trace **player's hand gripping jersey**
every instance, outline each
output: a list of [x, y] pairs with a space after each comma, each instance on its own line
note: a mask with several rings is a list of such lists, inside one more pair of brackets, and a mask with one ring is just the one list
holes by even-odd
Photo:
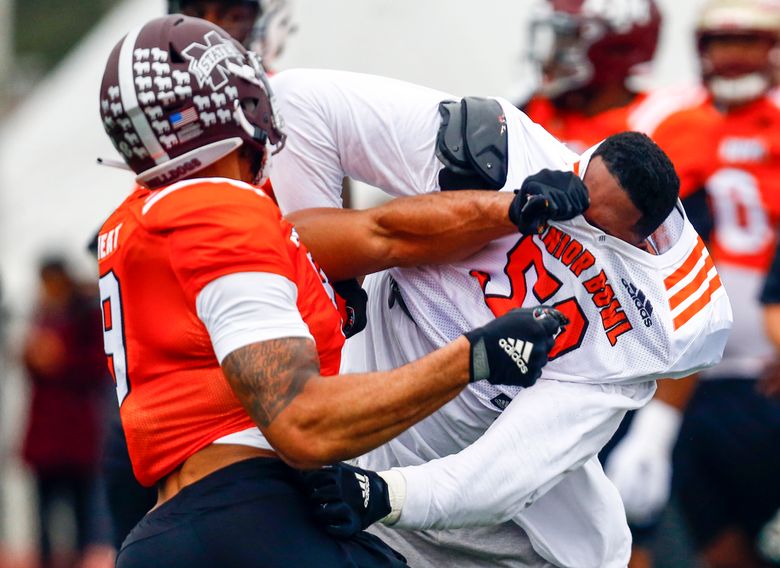
[[639, 94], [628, 104], [607, 110], [592, 116], [587, 116], [579, 112], [556, 109], [548, 100], [535, 98], [530, 101], [525, 111], [532, 120], [539, 124], [574, 151], [581, 152], [611, 135], [627, 130], [643, 132], [660, 145], [673, 161], [681, 182], [681, 193], [684, 197], [688, 188], [697, 189], [703, 186], [706, 179], [713, 171], [712, 153], [715, 147], [714, 134], [709, 130], [719, 119], [718, 112], [703, 103], [709, 98], [704, 87], [685, 85], [658, 89], [648, 93]]
[[[329, 284], [316, 267], [290, 224], [283, 220], [276, 206], [262, 191], [240, 182], [220, 178], [183, 181], [156, 191], [137, 189], [108, 219], [101, 230], [98, 243], [101, 299], [104, 317], [105, 344], [111, 372], [116, 382], [121, 414], [135, 475], [145, 485], [152, 485], [195, 452], [212, 443], [222, 441], [271, 448], [231, 390], [223, 374], [209, 334], [201, 320], [208, 308], [197, 302], [203, 288], [220, 277], [240, 273], [260, 273], [284, 277], [297, 288], [297, 308], [317, 344], [322, 374], [337, 374], [343, 340], [340, 317], [334, 307]], [[307, 335], [294, 322], [272, 321], [270, 338]]]

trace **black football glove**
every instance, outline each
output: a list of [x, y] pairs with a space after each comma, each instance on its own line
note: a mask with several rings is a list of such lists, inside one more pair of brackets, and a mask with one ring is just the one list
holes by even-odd
[[549, 220], [568, 220], [584, 212], [589, 207], [589, 198], [587, 188], [577, 175], [572, 172], [556, 171], [545, 169], [526, 178], [519, 190], [515, 190], [515, 197], [510, 207], [509, 214], [510, 219], [523, 235], [542, 233]]
[[350, 538], [370, 525], [388, 515], [391, 511], [388, 485], [377, 473], [342, 463], [338, 463], [320, 469], [302, 472], [303, 481], [314, 509], [314, 517], [325, 529], [331, 535], [342, 538]]
[[487, 380], [493, 384], [512, 385], [526, 387], [532, 386], [541, 375], [541, 371], [548, 359], [548, 353], [553, 346], [557, 334], [569, 321], [561, 312], [549, 307], [542, 307], [514, 309], [485, 325], [464, 334], [471, 344], [470, 357], [470, 381]]
[[338, 309], [342, 317], [343, 324], [342, 330], [346, 338], [351, 337], [362, 331], [366, 327], [367, 321], [367, 303], [368, 297], [366, 291], [361, 287], [359, 282], [355, 279], [332, 282], [332, 286], [336, 294], [336, 300]]

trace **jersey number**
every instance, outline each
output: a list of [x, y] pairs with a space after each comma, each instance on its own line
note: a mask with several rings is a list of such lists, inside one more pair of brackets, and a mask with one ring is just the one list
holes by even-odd
[[773, 232], [760, 193], [757, 179], [748, 172], [733, 168], [720, 169], [707, 180], [707, 190], [710, 195], [715, 219], [715, 230], [717, 237], [723, 248], [732, 253], [741, 254], [759, 253], [772, 242]]
[[[487, 305], [495, 316], [499, 317], [512, 309], [522, 307], [527, 295], [528, 281], [528, 273], [532, 267], [537, 279], [530, 289], [539, 303], [545, 303], [551, 300], [563, 285], [544, 265], [542, 252], [530, 236], [522, 238], [508, 254], [508, 262], [504, 269], [510, 283], [510, 295], [506, 296], [487, 293], [491, 276], [483, 271], [472, 270], [471, 275], [477, 278], [483, 291]], [[566, 315], [570, 322], [562, 333], [558, 335], [549, 356], [550, 361], [581, 346], [589, 322], [575, 297], [568, 297], [555, 302], [552, 306]]]
[[99, 279], [100, 298], [103, 321], [104, 350], [108, 360], [109, 369], [115, 382], [118, 402], [120, 406], [129, 392], [129, 385], [127, 373], [127, 365], [126, 350], [119, 281], [113, 272], [109, 272]]

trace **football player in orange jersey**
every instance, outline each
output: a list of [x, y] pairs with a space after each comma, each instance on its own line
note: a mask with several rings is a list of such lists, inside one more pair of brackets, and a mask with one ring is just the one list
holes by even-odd
[[[282, 50], [288, 34], [295, 30], [291, 22], [288, 0], [167, 0], [168, 14], [180, 13], [205, 19], [222, 28], [240, 42], [262, 56], [262, 62], [266, 71]], [[114, 536], [114, 547], [118, 549], [125, 537], [156, 500], [156, 496], [153, 491], [139, 486], [133, 477], [125, 440], [117, 410], [109, 407], [108, 411], [109, 431], [105, 441], [102, 467]], [[348, 333], [360, 331], [365, 319], [361, 307], [364, 294], [355, 280], [335, 284], [340, 311], [350, 314], [351, 320], [346, 324], [352, 329]], [[270, 191], [270, 181], [263, 189]], [[89, 249], [94, 249], [94, 242]]]
[[[312, 468], [362, 453], [386, 441], [453, 398], [471, 379], [529, 386], [536, 380], [565, 318], [553, 309], [515, 310], [409, 365], [385, 372], [327, 377], [338, 373], [343, 337], [329, 282], [271, 199], [254, 185], [272, 155], [283, 147], [284, 137], [259, 60], [219, 28], [202, 20], [176, 15], [154, 20], [120, 40], [109, 57], [100, 92], [100, 113], [108, 136], [136, 175], [139, 188], [105, 221], [97, 241], [105, 348], [113, 377], [135, 473], [144, 485], [158, 485], [158, 504], [128, 536], [118, 557], [117, 566], [401, 566], [404, 559], [365, 532], [345, 542], [332, 539], [311, 521], [291, 467]], [[426, 262], [464, 257], [492, 238], [518, 230], [508, 218], [510, 208], [539, 202], [522, 193], [465, 192], [395, 201], [375, 212], [351, 212], [337, 229], [354, 235], [350, 252], [328, 259], [335, 278], [347, 278], [399, 262]], [[526, 344], [521, 354], [504, 350], [506, 336]], [[581, 186], [579, 203], [568, 212], [577, 216], [587, 205], [587, 191]], [[367, 481], [363, 488], [367, 500], [372, 486]], [[393, 236], [394, 224], [407, 227]], [[520, 206], [518, 219], [529, 220]]]

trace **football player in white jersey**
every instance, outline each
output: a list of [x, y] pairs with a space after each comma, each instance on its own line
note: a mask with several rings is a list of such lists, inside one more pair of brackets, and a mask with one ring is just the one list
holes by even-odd
[[[515, 306], [549, 302], [567, 315], [572, 322], [559, 337], [542, 380], [532, 389], [498, 389], [478, 383], [428, 419], [358, 461], [361, 467], [382, 471], [381, 476], [340, 466], [311, 475], [312, 487], [330, 531], [347, 532], [389, 514], [382, 520], [400, 531], [378, 525], [374, 530], [417, 566], [626, 566], [630, 553], [630, 537], [620, 499], [595, 457], [628, 409], [639, 408], [653, 396], [656, 378], [682, 376], [719, 361], [730, 325], [731, 309], [707, 252], [676, 201], [676, 179], [664, 155], [641, 134], [620, 135], [578, 158], [505, 99], [461, 99], [430, 89], [378, 77], [330, 71], [298, 70], [281, 73], [272, 80], [282, 113], [287, 116], [288, 147], [278, 155], [271, 177], [282, 210], [288, 213], [310, 207], [340, 208], [341, 180], [345, 174], [381, 188], [395, 196], [469, 187], [511, 190], [544, 169], [580, 172], [591, 193], [591, 209], [568, 222], [551, 223], [540, 236], [499, 239], [467, 260], [450, 266], [396, 269], [368, 278], [369, 322], [366, 331], [352, 339], [345, 354], [345, 370], [380, 369], [417, 358], [459, 332]], [[342, 240], [342, 250], [349, 251], [349, 241], [333, 225], [342, 217], [321, 209], [289, 215], [316, 253], [319, 242]], [[506, 349], [522, 357], [522, 348], [507, 338]]]

